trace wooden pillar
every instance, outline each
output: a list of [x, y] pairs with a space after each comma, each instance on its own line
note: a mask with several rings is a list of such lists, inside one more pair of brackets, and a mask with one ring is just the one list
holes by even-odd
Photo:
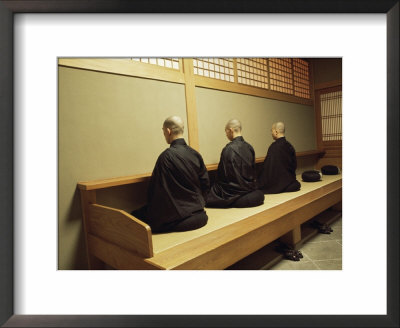
[[188, 141], [190, 146], [199, 152], [198, 120], [196, 107], [195, 88], [193, 68], [193, 58], [183, 58], [183, 69], [185, 81], [185, 93], [186, 103], [187, 121]]
[[81, 199], [82, 213], [83, 223], [83, 227], [85, 239], [86, 251], [88, 262], [88, 269], [95, 270], [104, 269], [104, 263], [92, 255], [91, 255], [89, 251], [88, 236], [88, 219], [90, 214], [89, 211], [89, 204], [93, 204], [96, 203], [96, 190], [84, 190], [80, 189]]
[[290, 246], [294, 248], [296, 247], [296, 243], [297, 245], [301, 240], [301, 226], [299, 225], [294, 228], [294, 229], [290, 231], [286, 234], [281, 237], [280, 240], [281, 241]]
[[238, 81], [238, 75], [237, 62], [237, 58], [233, 58], [233, 62], [234, 78], [234, 83], [236, 84], [240, 83]]

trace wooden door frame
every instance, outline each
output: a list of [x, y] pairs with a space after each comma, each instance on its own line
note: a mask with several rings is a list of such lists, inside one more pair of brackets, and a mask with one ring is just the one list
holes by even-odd
[[[342, 90], [342, 86], [341, 81], [340, 84], [334, 86], [324, 87], [326, 88], [315, 89], [314, 96], [315, 111], [316, 133], [317, 149], [320, 151], [324, 151], [324, 143], [322, 137], [322, 123], [321, 106], [321, 102], [320, 98], [321, 94], [323, 94], [331, 92], [340, 91]], [[342, 142], [340, 141], [339, 143], [335, 141], [335, 145], [336, 143], [341, 146]]]

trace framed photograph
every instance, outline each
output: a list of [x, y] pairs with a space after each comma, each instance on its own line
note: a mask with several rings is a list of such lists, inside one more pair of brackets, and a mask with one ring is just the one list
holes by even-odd
[[[265, 2], [247, 1], [185, 3], [181, 1], [59, 1], [36, 1], [2, 0], [0, 4], [0, 178], [0, 324], [6, 327], [34, 327], [67, 326], [71, 327], [208, 326], [322, 327], [327, 326], [398, 326], [398, 191], [398, 155], [399, 9], [399, 1], [313, 1], [305, 3], [294, 0]], [[347, 162], [343, 196], [347, 222], [343, 251], [343, 270], [335, 272], [277, 271], [273, 273], [220, 271], [164, 272], [162, 276], [148, 272], [118, 271], [59, 270], [57, 259], [57, 190], [57, 141], [51, 136], [57, 136], [57, 60], [61, 57], [83, 57], [156, 56], [162, 47], [164, 55], [184, 57], [203, 56], [236, 57], [265, 56], [338, 57], [343, 58], [344, 140], [344, 158]], [[375, 177], [365, 166], [380, 170]], [[24, 74], [28, 69], [35, 72], [33, 79]], [[34, 134], [33, 143], [22, 142]], [[64, 266], [72, 269], [74, 263]], [[369, 214], [375, 219], [362, 217]], [[50, 227], [42, 229], [50, 221]]]

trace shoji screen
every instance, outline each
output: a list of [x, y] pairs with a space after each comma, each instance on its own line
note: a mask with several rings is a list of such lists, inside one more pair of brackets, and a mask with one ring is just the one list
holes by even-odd
[[320, 95], [321, 103], [322, 135], [322, 140], [327, 141], [342, 140], [342, 90], [322, 94]]

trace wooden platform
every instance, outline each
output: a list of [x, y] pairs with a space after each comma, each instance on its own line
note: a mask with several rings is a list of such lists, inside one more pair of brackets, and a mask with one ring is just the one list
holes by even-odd
[[[152, 234], [149, 226], [122, 210], [96, 204], [95, 190], [81, 190], [83, 214], [89, 259], [91, 269], [102, 268], [102, 262], [117, 269], [223, 269], [250, 255], [277, 238], [281, 237], [290, 243], [295, 244], [301, 239], [301, 224], [330, 207], [340, 202], [342, 198], [342, 179], [340, 174], [335, 176], [324, 176], [322, 181], [310, 183], [302, 182], [302, 188], [299, 192], [270, 195], [265, 195], [265, 201], [263, 205], [254, 208], [216, 209], [206, 209], [209, 219], [208, 225], [194, 231]], [[121, 185], [121, 178], [117, 183]]]

